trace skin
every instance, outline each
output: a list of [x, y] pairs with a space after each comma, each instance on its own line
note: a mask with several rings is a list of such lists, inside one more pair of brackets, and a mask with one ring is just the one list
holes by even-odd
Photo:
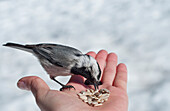
[[88, 86], [84, 85], [84, 83], [85, 79], [81, 76], [77, 75], [73, 75], [67, 84], [68, 85], [73, 85], [76, 89], [77, 90], [71, 89], [66, 89], [62, 91], [55, 90], [51, 90], [49, 87], [41, 78], [34, 76], [25, 77], [20, 79], [17, 84], [19, 88], [26, 90], [30, 90], [33, 94], [35, 98], [37, 104], [42, 111], [67, 111], [71, 110], [76, 111], [122, 111], [128, 111], [128, 106], [127, 85], [127, 70], [126, 65], [122, 63], [118, 64], [117, 63], [117, 55], [114, 53], [110, 53], [108, 54], [106, 50], [102, 50], [97, 53], [90, 51], [92, 52], [90, 52], [86, 54], [90, 55], [95, 58], [98, 62], [100, 66], [102, 71], [102, 75], [101, 80], [103, 84], [99, 86], [99, 89], [105, 88], [109, 90], [110, 92], [110, 96], [107, 102], [105, 102], [102, 106], [96, 107], [89, 106], [89, 105], [83, 102], [78, 98], [77, 93], [88, 88], [93, 88], [94, 90], [94, 86]]

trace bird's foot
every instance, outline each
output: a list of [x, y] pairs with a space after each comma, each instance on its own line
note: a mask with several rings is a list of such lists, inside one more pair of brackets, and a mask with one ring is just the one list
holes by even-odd
[[64, 91], [62, 90], [67, 89], [74, 88], [72, 89], [77, 90], [71, 85], [64, 85], [64, 87], [63, 85], [61, 89], [60, 87], [60, 91]]

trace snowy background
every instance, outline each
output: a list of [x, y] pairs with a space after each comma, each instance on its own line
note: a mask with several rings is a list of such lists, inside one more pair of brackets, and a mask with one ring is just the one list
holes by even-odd
[[[65, 44], [76, 47], [85, 53], [91, 50], [97, 52], [101, 49], [105, 49], [109, 52], [115, 52], [119, 57], [119, 63], [122, 62], [127, 64], [129, 74], [128, 79], [129, 111], [170, 111], [170, 95], [169, 97], [170, 89], [170, 50], [170, 1], [168, 0], [49, 0], [0, 0], [0, 45], [1, 45], [9, 41], [21, 43], [34, 43], [47, 42]], [[0, 110], [5, 111], [39, 111], [31, 92], [21, 90], [17, 88], [16, 83], [21, 77], [33, 75], [39, 76], [45, 80], [52, 89], [59, 89], [59, 85], [51, 81], [37, 61], [37, 59], [28, 53], [0, 46], [0, 84], [1, 89], [0, 94]], [[60, 81], [67, 82], [69, 78], [58, 77]]]

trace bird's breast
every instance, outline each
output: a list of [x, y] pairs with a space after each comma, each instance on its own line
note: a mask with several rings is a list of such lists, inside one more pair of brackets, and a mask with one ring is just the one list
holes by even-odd
[[43, 65], [42, 65], [45, 70], [49, 75], [53, 77], [60, 76], [65, 76], [72, 75], [70, 72], [70, 70], [66, 68], [56, 66], [52, 65], [47, 65], [49, 66]]

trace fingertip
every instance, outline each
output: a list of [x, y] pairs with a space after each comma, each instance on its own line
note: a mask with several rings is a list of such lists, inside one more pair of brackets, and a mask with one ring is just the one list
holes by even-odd
[[18, 80], [17, 85], [20, 89], [27, 90], [31, 90], [30, 87], [30, 82], [32, 81], [29, 81], [38, 77], [34, 76], [27, 76], [29, 77], [24, 77]]
[[30, 90], [24, 81], [20, 80], [17, 82], [18, 89], [19, 88], [25, 90]]
[[[112, 52], [110, 53], [109, 53], [107, 57], [107, 61], [111, 61], [109, 60], [113, 61], [111, 60], [117, 61], [118, 57], [116, 53]], [[116, 63], [117, 63], [117, 62], [116, 61]]]
[[126, 72], [127, 74], [127, 67], [124, 63], [120, 63], [117, 67], [117, 71], [121, 72], [119, 71], [123, 72]]
[[107, 57], [108, 53], [107, 51], [102, 49], [102, 50], [99, 51], [96, 56], [96, 59], [99, 63], [99, 65], [105, 65], [105, 61]]
[[24, 77], [20, 79], [17, 83], [17, 86], [21, 89], [27, 90], [31, 90], [34, 95], [36, 98], [40, 96], [43, 96], [49, 89], [48, 85], [40, 78], [36, 76], [27, 76], [29, 77]]
[[94, 59], [96, 57], [96, 53], [93, 51], [91, 51], [86, 54], [89, 55], [93, 57]]
[[109, 53], [105, 50], [103, 49], [99, 51], [98, 54], [99, 55], [107, 55]]

